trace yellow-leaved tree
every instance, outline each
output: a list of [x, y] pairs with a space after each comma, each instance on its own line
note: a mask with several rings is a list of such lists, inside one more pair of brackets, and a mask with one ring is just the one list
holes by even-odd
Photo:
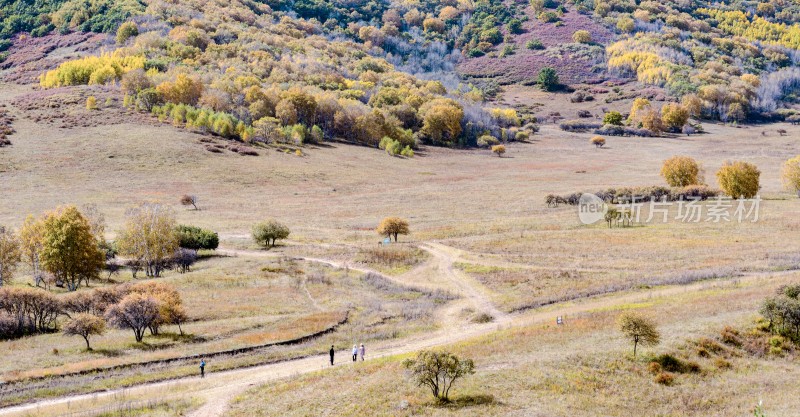
[[159, 277], [161, 273], [178, 248], [179, 241], [175, 229], [176, 223], [174, 215], [171, 209], [157, 204], [146, 203], [127, 211], [127, 219], [124, 227], [119, 233], [116, 241], [118, 249], [121, 255], [140, 263], [148, 277]]
[[690, 185], [698, 184], [702, 181], [700, 167], [698, 163], [692, 158], [685, 156], [675, 156], [664, 161], [661, 170], [661, 174], [669, 185], [673, 187], [684, 187]]
[[756, 166], [746, 162], [736, 161], [734, 162], [726, 162], [716, 174], [720, 187], [725, 193], [735, 199], [744, 198], [752, 198], [757, 194], [760, 187], [759, 182], [760, 176], [760, 172]]
[[787, 189], [797, 193], [800, 198], [800, 155], [788, 160], [783, 164], [782, 171], [782, 179]]
[[51, 273], [55, 277], [57, 285], [64, 285], [70, 291], [76, 291], [84, 280], [88, 285], [90, 279], [96, 278], [104, 264], [104, 256], [99, 247], [99, 243], [92, 231], [91, 225], [75, 206], [64, 206], [46, 214], [42, 223], [41, 260], [43, 269]]
[[10, 229], [0, 226], [0, 287], [7, 283], [11, 280], [13, 274], [20, 259], [20, 246], [18, 238]]
[[377, 233], [382, 236], [393, 237], [396, 243], [398, 239], [398, 234], [407, 235], [410, 231], [408, 221], [399, 217], [387, 217], [382, 220], [377, 229]]

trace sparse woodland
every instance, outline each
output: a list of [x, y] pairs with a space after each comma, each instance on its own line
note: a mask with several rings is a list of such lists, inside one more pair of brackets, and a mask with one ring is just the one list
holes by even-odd
[[[530, 415], [792, 415], [800, 406], [795, 387], [800, 374], [800, 240], [796, 239], [800, 165], [796, 142], [800, 120], [800, 1], [474, 0], [366, 1], [318, 0], [8, 0], [0, 6], [0, 354], [15, 360], [0, 361], [0, 408], [47, 399], [34, 407], [45, 416], [74, 412], [107, 416], [153, 411], [165, 415], [214, 415], [224, 408], [230, 416], [331, 414], [347, 416]], [[746, 202], [758, 221], [712, 221], [697, 214], [716, 205], [743, 208]], [[343, 365], [341, 354], [366, 343], [366, 357]], [[73, 395], [121, 389], [125, 393], [83, 401]], [[654, 214], [666, 224], [641, 220], [655, 212], [650, 202], [677, 204]], [[200, 359], [212, 377], [194, 385]]]

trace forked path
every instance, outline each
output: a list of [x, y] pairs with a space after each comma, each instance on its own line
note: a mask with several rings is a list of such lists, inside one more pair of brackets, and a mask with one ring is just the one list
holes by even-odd
[[[735, 284], [788, 274], [793, 271], [770, 273], [756, 273], [729, 279], [613, 294], [558, 304], [520, 314], [508, 315], [497, 310], [470, 281], [457, 272], [453, 266], [453, 260], [458, 257], [445, 247], [427, 243], [424, 248], [433, 254], [440, 271], [447, 274], [455, 287], [462, 294], [476, 307], [496, 316], [496, 323], [480, 324], [464, 322], [456, 327], [445, 327], [439, 330], [373, 346], [368, 351], [367, 359], [411, 353], [419, 350], [446, 345], [489, 334], [505, 328], [553, 322], [556, 314], [572, 316], [624, 304], [700, 291], [716, 285]], [[280, 379], [330, 368], [326, 352], [316, 356], [209, 374], [204, 380], [194, 377], [141, 385], [125, 389], [57, 398], [1, 409], [0, 416], [29, 415], [32, 411], [57, 413], [67, 407], [87, 411], [102, 405], [103, 401], [115, 400], [125, 397], [171, 399], [195, 397], [204, 400], [204, 405], [190, 415], [194, 417], [214, 417], [223, 415], [234, 398], [253, 386]], [[360, 366], [344, 359], [338, 366]], [[339, 351], [337, 358], [347, 358], [349, 351]], [[336, 262], [321, 260], [331, 265], [338, 266]], [[245, 256], [244, 251], [238, 251], [239, 255]]]

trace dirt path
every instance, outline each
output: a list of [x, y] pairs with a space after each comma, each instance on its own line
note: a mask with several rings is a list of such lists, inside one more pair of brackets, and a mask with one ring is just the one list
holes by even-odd
[[[424, 349], [451, 344], [488, 334], [504, 328], [554, 322], [557, 315], [572, 316], [618, 305], [700, 291], [719, 285], [733, 285], [747, 281], [754, 281], [795, 272], [756, 273], [730, 279], [700, 282], [683, 286], [675, 286], [613, 294], [576, 301], [558, 304], [516, 315], [510, 315], [498, 311], [469, 280], [457, 272], [452, 263], [458, 256], [444, 245], [424, 244], [423, 248], [434, 255], [435, 264], [439, 271], [445, 274], [459, 293], [465, 296], [466, 302], [495, 316], [496, 322], [481, 324], [458, 321], [437, 331], [368, 347], [367, 359], [410, 353]], [[193, 396], [205, 400], [204, 405], [190, 415], [194, 417], [214, 417], [223, 415], [231, 401], [250, 387], [287, 377], [323, 370], [330, 367], [327, 354], [323, 352], [317, 356], [247, 368], [208, 374], [204, 380], [194, 377], [137, 386], [130, 388], [99, 393], [69, 396], [0, 409], [0, 416], [26, 415], [32, 412], [50, 410], [54, 412], [65, 407], [78, 407], [86, 412], [99, 401], [112, 398], [116, 401], [122, 396], [166, 399]], [[337, 351], [337, 366], [355, 366], [349, 360], [349, 350]], [[308, 261], [316, 261], [339, 267], [337, 262], [312, 258]], [[250, 251], [228, 251], [243, 256], [250, 256]], [[350, 268], [364, 272], [376, 272], [363, 268]], [[266, 253], [254, 252], [262, 257]]]
[[467, 298], [477, 313], [486, 313], [493, 317], [495, 322], [501, 324], [507, 323], [510, 319], [508, 315], [496, 308], [485, 293], [486, 289], [454, 267], [454, 263], [459, 256], [456, 249], [433, 243], [420, 244], [421, 248], [431, 253], [436, 260], [438, 269], [452, 284], [455, 289], [463, 296]]

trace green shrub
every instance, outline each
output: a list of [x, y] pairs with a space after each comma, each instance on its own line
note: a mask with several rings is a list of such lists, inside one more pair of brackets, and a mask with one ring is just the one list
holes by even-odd
[[500, 143], [498, 139], [493, 136], [489, 135], [484, 135], [479, 137], [477, 141], [477, 145], [480, 147], [490, 147], [496, 145]]
[[612, 111], [605, 114], [603, 120], [603, 125], [623, 126], [623, 118], [622, 114], [616, 111]]
[[555, 69], [551, 67], [543, 67], [539, 72], [537, 79], [537, 83], [546, 91], [552, 91], [556, 89], [560, 84], [559, 78]]
[[138, 35], [139, 33], [138, 28], [135, 23], [131, 22], [125, 22], [119, 27], [116, 33], [116, 42], [119, 44], [123, 44], [129, 39]]
[[545, 48], [541, 41], [537, 39], [532, 39], [528, 41], [527, 41], [525, 45], [527, 49], [536, 50], [540, 50], [545, 49]]
[[178, 225], [176, 228], [176, 235], [178, 239], [180, 247], [187, 249], [198, 250], [202, 249], [209, 250], [213, 250], [217, 249], [219, 242], [219, 238], [217, 233], [207, 229], [203, 229], [198, 227], [185, 225]]
[[664, 371], [676, 373], [682, 373], [684, 370], [684, 364], [681, 360], [670, 354], [662, 354], [655, 357], [652, 362], [659, 364]]
[[518, 19], [514, 18], [509, 20], [507, 27], [508, 31], [513, 34], [518, 34], [522, 32], [522, 22]]
[[538, 19], [543, 22], [548, 23], [552, 23], [560, 21], [560, 17], [559, 16], [556, 12], [548, 11], [544, 11], [538, 15]]

